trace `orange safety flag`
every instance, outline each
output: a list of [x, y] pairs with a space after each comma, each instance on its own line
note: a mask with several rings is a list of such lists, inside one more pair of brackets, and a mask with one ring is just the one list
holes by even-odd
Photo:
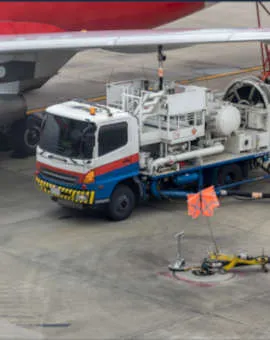
[[196, 193], [198, 194], [188, 194], [187, 196], [188, 210], [188, 214], [190, 217], [191, 215], [193, 219], [195, 219], [199, 217], [201, 213], [201, 206], [200, 197], [200, 193]]
[[213, 213], [215, 208], [220, 206], [220, 204], [213, 186], [211, 186], [201, 191], [201, 205], [202, 215], [207, 216], [213, 216]]

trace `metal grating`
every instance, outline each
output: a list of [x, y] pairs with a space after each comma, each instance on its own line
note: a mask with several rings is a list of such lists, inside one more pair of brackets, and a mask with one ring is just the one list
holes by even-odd
[[79, 178], [77, 176], [65, 174], [43, 168], [40, 170], [40, 174], [46, 178], [49, 179], [60, 181], [63, 183], [72, 184], [78, 183], [79, 182]]

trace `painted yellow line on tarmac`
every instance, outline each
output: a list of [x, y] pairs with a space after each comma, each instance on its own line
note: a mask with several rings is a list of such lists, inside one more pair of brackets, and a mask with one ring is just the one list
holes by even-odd
[[184, 84], [193, 82], [198, 81], [203, 81], [208, 80], [219, 79], [219, 78], [231, 76], [246, 73], [248, 73], [261, 70], [263, 68], [260, 66], [254, 66], [256, 67], [252, 67], [235, 71], [225, 72], [226, 73], [221, 73], [205, 76], [195, 78], [187, 80], [184, 80], [179, 82], [180, 84]]
[[[252, 67], [234, 71], [227, 72], [223, 73], [219, 73], [211, 75], [205, 76], [189, 79], [183, 80], [176, 83], [182, 84], [186, 84], [201, 81], [217, 79], [230, 76], [246, 73], [248, 73], [261, 70], [263, 66], [256, 66]], [[88, 98], [87, 101], [97, 102], [102, 101], [106, 99], [106, 98], [105, 94], [104, 96], [95, 97], [91, 98]], [[45, 108], [41, 108], [28, 110], [26, 114], [29, 115], [33, 113], [41, 112], [45, 110], [47, 108], [43, 107]]]

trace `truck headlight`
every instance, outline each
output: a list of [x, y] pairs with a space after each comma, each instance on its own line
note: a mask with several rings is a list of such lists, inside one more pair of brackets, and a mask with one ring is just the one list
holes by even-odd
[[94, 170], [92, 170], [88, 172], [85, 176], [83, 180], [83, 183], [88, 184], [94, 182], [95, 178], [95, 174]]

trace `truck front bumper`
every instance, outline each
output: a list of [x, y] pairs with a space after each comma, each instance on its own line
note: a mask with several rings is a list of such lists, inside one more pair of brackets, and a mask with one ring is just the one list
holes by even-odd
[[76, 203], [81, 204], [91, 205], [94, 204], [95, 195], [95, 191], [79, 190], [73, 189], [61, 186], [56, 185], [43, 180], [36, 176], [35, 179], [37, 185], [41, 191], [46, 193], [50, 195], [52, 198], [69, 201]]

